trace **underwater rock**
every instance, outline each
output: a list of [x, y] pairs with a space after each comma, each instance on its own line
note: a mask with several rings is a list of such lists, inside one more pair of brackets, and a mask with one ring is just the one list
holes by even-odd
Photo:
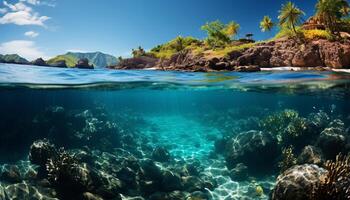
[[48, 178], [49, 182], [64, 196], [72, 196], [81, 194], [86, 191], [89, 191], [93, 186], [93, 177], [97, 177], [94, 173], [90, 168], [90, 167], [85, 164], [81, 164], [73, 157], [67, 152], [61, 149], [57, 156], [48, 160], [47, 166]]
[[45, 140], [38, 140], [33, 143], [30, 148], [29, 156], [29, 160], [30, 160], [32, 164], [38, 165], [43, 168], [46, 168], [46, 164], [49, 159], [54, 157], [57, 156], [57, 151], [55, 146], [48, 141], [49, 140], [43, 139]]
[[304, 148], [301, 154], [299, 155], [297, 159], [297, 163], [301, 165], [302, 164], [314, 164], [319, 165], [321, 164], [323, 159], [322, 158], [322, 154], [321, 150], [314, 146], [309, 145], [305, 147]]
[[0, 184], [0, 200], [6, 200], [5, 188]]
[[168, 171], [163, 172], [163, 178], [161, 186], [162, 184], [162, 190], [166, 192], [169, 192], [177, 190], [182, 190], [183, 187], [180, 176], [172, 172], [167, 170]]
[[58, 200], [58, 198], [56, 198], [56, 193], [53, 189], [47, 188], [40, 188], [36, 187], [25, 182], [23, 183], [19, 183], [11, 185], [9, 185], [5, 188], [5, 192], [7, 197], [6, 199], [21, 200]]
[[1, 170], [0, 173], [0, 180], [3, 181], [11, 183], [17, 183], [22, 181], [21, 174], [18, 167], [15, 165], [4, 165]]
[[247, 180], [248, 176], [249, 178], [248, 171], [248, 167], [242, 163], [238, 163], [231, 171], [230, 169], [230, 176], [233, 181], [242, 181]]
[[104, 199], [96, 195], [89, 192], [85, 192], [83, 195], [82, 200], [102, 200]]
[[186, 200], [210, 200], [211, 198], [209, 194], [198, 191], [191, 193], [187, 198]]
[[230, 139], [226, 144], [225, 157], [228, 169], [233, 169], [238, 163], [242, 163], [248, 167], [249, 173], [256, 174], [263, 174], [267, 171], [273, 170], [275, 166], [275, 159], [278, 157], [279, 153], [277, 144], [277, 140], [273, 138], [270, 134], [264, 132], [252, 130], [253, 131], [244, 132], [239, 134], [235, 137]]
[[152, 154], [152, 158], [156, 161], [161, 162], [166, 162], [170, 160], [170, 154], [168, 150], [163, 147], [157, 147], [153, 150]]
[[322, 151], [326, 159], [331, 159], [335, 158], [335, 156], [342, 152], [344, 152], [346, 147], [347, 139], [345, 135], [345, 130], [343, 126], [341, 125], [344, 124], [336, 120], [331, 123], [330, 122], [330, 127], [327, 128], [322, 131], [316, 143], [316, 147], [317, 145]]
[[149, 179], [159, 181], [161, 181], [163, 176], [162, 177], [162, 172], [160, 168], [151, 160], [149, 159], [147, 159], [141, 162], [141, 168], [144, 176]]
[[320, 177], [326, 173], [326, 170], [315, 165], [309, 164], [302, 165], [298, 165], [291, 168], [285, 171], [285, 172], [278, 176], [276, 185], [273, 190], [272, 195], [272, 200], [303, 200], [308, 199], [312, 191], [313, 187], [320, 179]]
[[205, 182], [200, 178], [195, 176], [189, 176], [185, 177], [182, 177], [183, 188], [188, 192], [203, 191], [204, 191], [207, 186]]
[[186, 194], [180, 191], [172, 191], [174, 192], [166, 193], [162, 192], [158, 192], [153, 194], [149, 197], [149, 200], [184, 200], [186, 198]]

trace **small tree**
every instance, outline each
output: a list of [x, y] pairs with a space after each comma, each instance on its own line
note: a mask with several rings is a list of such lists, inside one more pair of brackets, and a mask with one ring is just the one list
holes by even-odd
[[262, 32], [271, 31], [275, 24], [273, 23], [272, 19], [268, 16], [264, 16], [263, 20], [260, 23], [260, 27]]
[[231, 38], [232, 38], [237, 34], [239, 29], [239, 25], [235, 22], [231, 22], [226, 25], [221, 22], [219, 20], [208, 23], [201, 27], [201, 29], [207, 32], [208, 36], [206, 40], [207, 43], [213, 48], [225, 46], [227, 44], [231, 42]]
[[132, 49], [132, 54], [134, 58], [140, 57], [146, 55], [146, 53], [144, 49], [140, 46], [136, 49]]
[[280, 26], [284, 28], [285, 27], [293, 30], [295, 34], [296, 36], [297, 34], [296, 26], [300, 24], [301, 22], [301, 16], [306, 14], [301, 10], [293, 3], [290, 1], [283, 5], [280, 11], [279, 10], [280, 14], [278, 17]]

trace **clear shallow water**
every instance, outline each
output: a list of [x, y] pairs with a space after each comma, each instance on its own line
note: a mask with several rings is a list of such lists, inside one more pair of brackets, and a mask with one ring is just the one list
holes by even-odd
[[[194, 192], [199, 191], [205, 195], [202, 199], [267, 199], [279, 172], [278, 162], [281, 158], [280, 152], [275, 158], [270, 170], [261, 169], [261, 173], [248, 173], [247, 177], [241, 179], [232, 175], [232, 167], [227, 165], [227, 154], [218, 151], [226, 145], [218, 143], [223, 138], [227, 141], [234, 139], [238, 134], [252, 130], [267, 132], [261, 124], [267, 117], [286, 110], [293, 110], [302, 118], [313, 123], [312, 113], [326, 113], [329, 123], [338, 118], [344, 123], [344, 135], [349, 125], [350, 116], [349, 95], [349, 75], [344, 73], [320, 72], [202, 73], [192, 73], [148, 71], [84, 70], [37, 67], [14, 65], [0, 65], [0, 109], [2, 114], [0, 118], [0, 162], [5, 166], [9, 164], [17, 164], [22, 176], [17, 182], [0, 176], [0, 200], [3, 187], [7, 195], [19, 193], [7, 188], [22, 182], [39, 190], [42, 195], [51, 196], [36, 179], [25, 178], [23, 171], [37, 167], [28, 161], [29, 147], [35, 140], [47, 138], [58, 147], [65, 147], [67, 151], [87, 151], [96, 157], [88, 164], [102, 174], [119, 179], [121, 175], [115, 171], [120, 165], [113, 156], [121, 156], [116, 149], [123, 149], [137, 158], [141, 166], [144, 160], [151, 159], [163, 170], [169, 170], [183, 180], [190, 176], [198, 178], [208, 185], [189, 191], [189, 186], [182, 180], [182, 187], [174, 189], [163, 189], [161, 181], [152, 192], [138, 192], [121, 189], [114, 193], [120, 193], [125, 200], [133, 196], [142, 196], [146, 199], [155, 199], [151, 196], [161, 192], [168, 194], [178, 190], [184, 193], [180, 199], [190, 199]], [[298, 147], [299, 143], [277, 144], [278, 151], [289, 145], [294, 145], [296, 157], [305, 145], [316, 145], [316, 139]], [[153, 152], [159, 147], [166, 149], [171, 157], [165, 161], [158, 161]], [[59, 194], [52, 198], [69, 199], [70, 195], [51, 182], [49, 188]], [[190, 164], [195, 165], [199, 174], [183, 175], [180, 169]], [[92, 188], [91, 193], [102, 195]], [[258, 192], [257, 187], [262, 187], [263, 193]], [[132, 183], [123, 182], [128, 188]], [[260, 168], [256, 166], [256, 171], [260, 172]], [[283, 129], [287, 129], [289, 121]], [[274, 136], [278, 133], [268, 133]]]

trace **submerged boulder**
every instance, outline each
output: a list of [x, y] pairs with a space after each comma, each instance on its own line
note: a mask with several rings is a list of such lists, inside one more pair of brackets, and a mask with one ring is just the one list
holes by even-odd
[[320, 180], [320, 177], [326, 173], [326, 170], [315, 165], [306, 164], [304, 165], [298, 165], [291, 168], [287, 170], [282, 174], [278, 176], [276, 185], [273, 190], [271, 200], [303, 200], [308, 199], [312, 193], [313, 186]]
[[267, 171], [274, 169], [275, 164], [275, 160], [278, 156], [279, 153], [277, 144], [277, 140], [271, 136], [271, 134], [259, 131], [251, 130], [253, 131], [244, 132], [239, 134], [235, 137], [231, 138], [226, 144], [225, 155], [228, 169], [233, 169], [238, 163], [242, 163], [248, 167], [249, 173], [258, 174], [262, 173], [263, 174]]
[[153, 150], [152, 154], [152, 158], [156, 161], [161, 162], [166, 162], [170, 160], [170, 154], [168, 150], [163, 147], [157, 147]]

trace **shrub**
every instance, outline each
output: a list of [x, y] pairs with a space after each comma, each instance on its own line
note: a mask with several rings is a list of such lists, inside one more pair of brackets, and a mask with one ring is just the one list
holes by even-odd
[[333, 35], [329, 32], [325, 30], [319, 30], [315, 29], [313, 30], [302, 30], [303, 34], [305, 39], [311, 40], [318, 39], [324, 39], [331, 40], [333, 39]]

